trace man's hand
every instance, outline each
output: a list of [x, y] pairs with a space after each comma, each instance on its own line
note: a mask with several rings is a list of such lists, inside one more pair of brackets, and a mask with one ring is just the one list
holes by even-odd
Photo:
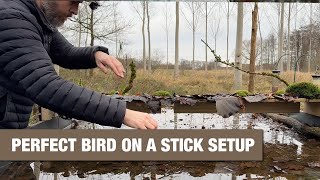
[[113, 57], [101, 51], [97, 51], [95, 54], [95, 58], [97, 66], [105, 73], [109, 72], [107, 71], [109, 70], [105, 67], [106, 65], [110, 67], [113, 72], [118, 76], [122, 78], [124, 77], [124, 75], [125, 71], [123, 66], [120, 61]]
[[130, 127], [140, 129], [157, 129], [158, 126], [157, 121], [152, 118], [149, 114], [131, 110], [130, 109], [126, 109], [126, 111], [123, 123], [124, 124]]

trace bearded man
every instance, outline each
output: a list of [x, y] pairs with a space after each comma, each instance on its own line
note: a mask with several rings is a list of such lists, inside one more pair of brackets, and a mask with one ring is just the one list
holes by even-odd
[[56, 28], [62, 26], [67, 19], [72, 16], [77, 14], [80, 0], [0, 0], [0, 129], [21, 129], [27, 127], [33, 104], [36, 103], [41, 106], [63, 115], [107, 126], [121, 127], [123, 123], [130, 127], [142, 129], [157, 129], [157, 122], [148, 114], [127, 109], [125, 102], [105, 96], [101, 94], [85, 88], [76, 85], [59, 77], [54, 70], [53, 64], [70, 69], [85, 69], [98, 67], [104, 72], [108, 71], [105, 66], [109, 66], [114, 73], [120, 77], [124, 77], [124, 69], [121, 63], [113, 57], [108, 55], [108, 49], [102, 46], [90, 47], [75, 47], [68, 42]]

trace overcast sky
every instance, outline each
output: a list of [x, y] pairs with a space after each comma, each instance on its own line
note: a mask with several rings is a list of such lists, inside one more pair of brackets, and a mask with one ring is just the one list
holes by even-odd
[[[163, 62], [166, 62], [166, 37], [164, 29], [165, 21], [164, 10], [167, 3], [171, 16], [171, 21], [169, 34], [169, 61], [173, 63], [175, 54], [174, 49], [175, 41], [175, 2], [150, 2], [152, 8], [151, 23], [151, 44], [152, 52], [156, 51], [163, 56]], [[207, 7], [212, 7], [212, 13], [209, 17], [208, 38], [208, 42], [211, 47], [214, 48], [214, 40], [211, 28], [212, 29], [216, 28], [216, 27], [220, 18], [220, 27], [217, 40], [217, 52], [223, 59], [227, 59], [227, 2], [210, 2]], [[142, 45], [141, 22], [140, 18], [133, 8], [133, 4], [140, 3], [140, 2], [123, 1], [119, 3], [119, 10], [122, 15], [132, 21], [134, 25], [126, 36], [123, 36], [129, 44], [124, 47], [125, 53], [138, 58], [142, 58]], [[190, 18], [192, 17], [187, 8], [185, 2], [180, 2], [180, 59], [192, 59], [192, 31], [185, 18], [185, 16]], [[259, 3], [259, 12], [261, 27], [261, 32], [263, 39], [271, 33], [277, 33], [278, 29], [278, 14], [279, 4], [275, 3]], [[298, 13], [296, 13], [296, 5], [294, 5], [291, 14], [291, 30], [302, 25], [305, 25], [309, 23], [309, 16], [310, 4], [297, 4]], [[237, 3], [229, 3], [230, 11], [229, 48], [229, 57], [230, 61], [234, 61], [234, 56], [236, 37], [236, 33]], [[205, 18], [203, 15], [199, 22], [199, 28], [197, 29], [195, 38], [196, 42], [195, 59], [198, 60], [205, 60], [205, 48], [201, 40], [205, 38]], [[249, 40], [251, 36], [251, 12], [253, 9], [254, 3], [244, 3], [244, 19], [243, 40]], [[104, 44], [100, 42], [96, 43], [109, 47], [111, 53], [115, 55], [115, 45], [111, 43], [109, 44]], [[285, 5], [285, 31], [287, 31], [287, 26], [288, 2]], [[320, 4], [313, 4], [314, 9], [318, 8]], [[213, 58], [209, 51], [208, 56], [209, 60]], [[258, 30], [258, 39], [260, 39], [260, 35]], [[298, 21], [294, 21], [295, 17], [297, 17]], [[182, 11], [185, 15], [183, 17]], [[111, 2], [103, 2], [107, 3]]]

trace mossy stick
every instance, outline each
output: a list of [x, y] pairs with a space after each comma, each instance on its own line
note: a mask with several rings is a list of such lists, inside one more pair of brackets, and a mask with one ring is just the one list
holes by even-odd
[[215, 52], [205, 41], [201, 40], [210, 50], [213, 54], [217, 62], [221, 63], [234, 68], [241, 71], [246, 73], [249, 74], [259, 75], [273, 77], [278, 79], [278, 80], [282, 82], [287, 86], [289, 86], [289, 83], [283, 79], [281, 78], [277, 75], [270, 73], [266, 72], [262, 72], [260, 73], [247, 71], [240, 68], [234, 65], [234, 63], [229, 63], [221, 60], [221, 57], [216, 54]]

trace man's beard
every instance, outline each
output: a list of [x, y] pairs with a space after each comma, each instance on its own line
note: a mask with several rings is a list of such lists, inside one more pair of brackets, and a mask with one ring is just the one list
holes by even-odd
[[55, 27], [59, 27], [63, 25], [66, 19], [62, 16], [58, 14], [60, 13], [57, 11], [57, 2], [53, 0], [44, 0], [43, 5], [43, 7], [42, 7], [45, 13], [46, 17], [50, 24], [54, 26]]

